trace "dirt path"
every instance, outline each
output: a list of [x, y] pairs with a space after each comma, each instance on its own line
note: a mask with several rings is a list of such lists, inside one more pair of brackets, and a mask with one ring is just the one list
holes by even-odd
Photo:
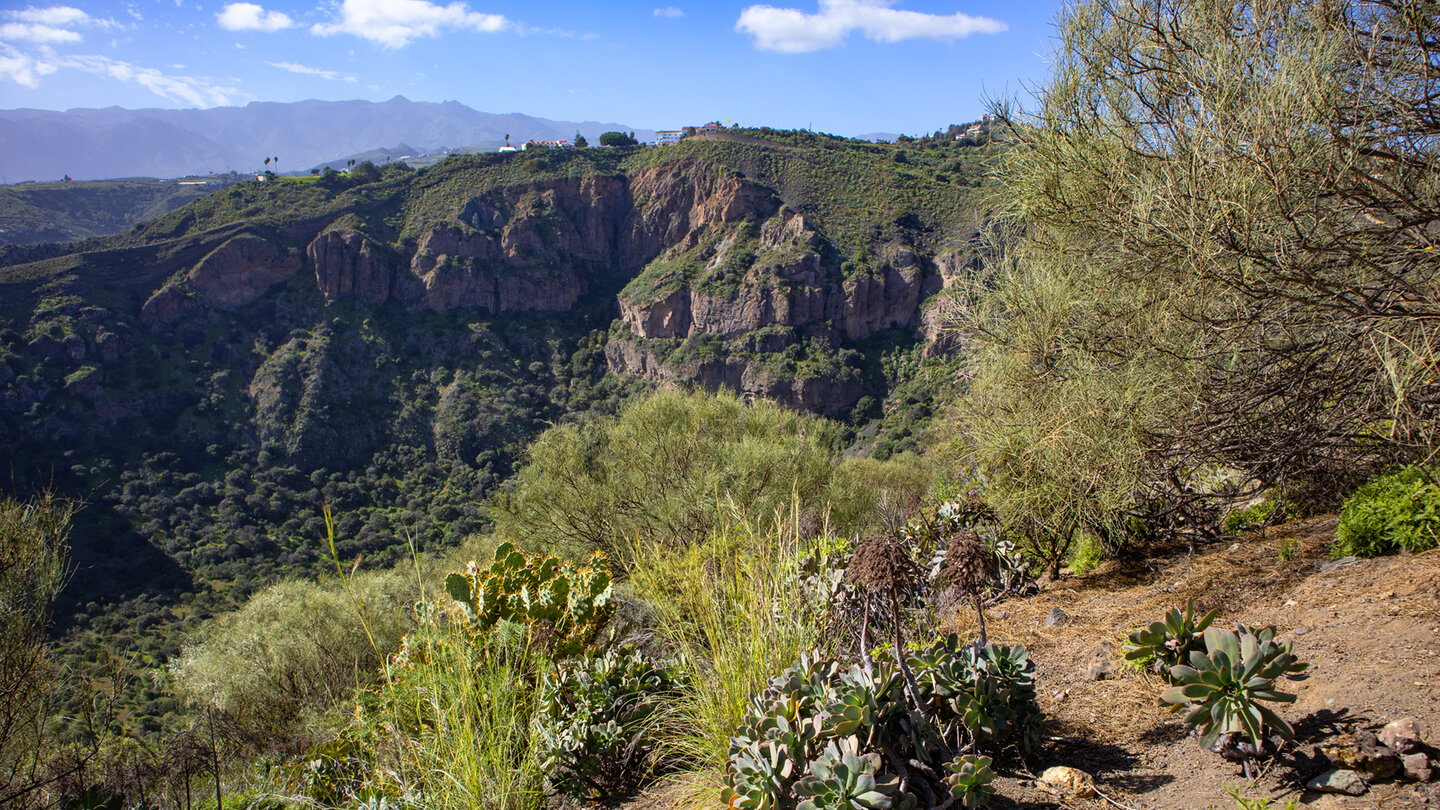
[[[1337, 734], [1363, 729], [1377, 731], [1389, 720], [1412, 715], [1428, 724], [1430, 744], [1440, 743], [1440, 553], [1366, 560], [1322, 572], [1336, 519], [1330, 517], [1295, 523], [1221, 545], [1126, 571], [1113, 561], [1085, 578], [1066, 578], [1036, 597], [1004, 603], [986, 613], [992, 641], [1026, 644], [1037, 664], [1043, 703], [1055, 737], [1036, 766], [1071, 765], [1093, 774], [1107, 798], [1083, 802], [1057, 800], [1020, 775], [1002, 779], [997, 807], [1115, 807], [1187, 810], [1236, 807], [1223, 786], [1239, 787], [1247, 798], [1269, 798], [1277, 810], [1293, 797], [1309, 808], [1440, 808], [1440, 783], [1377, 782], [1364, 797], [1343, 797], [1302, 792], [1304, 781], [1329, 767], [1315, 755], [1316, 745]], [[1252, 786], [1245, 782], [1240, 766], [1200, 749], [1178, 717], [1157, 705], [1163, 682], [1156, 676], [1119, 666], [1125, 633], [1192, 597], [1202, 609], [1219, 608], [1218, 626], [1276, 624], [1310, 667], [1310, 677], [1285, 688], [1299, 695], [1296, 703], [1278, 709], [1296, 727], [1297, 741]], [[1092, 681], [1089, 671], [1098, 662], [1108, 663], [1113, 676]], [[1060, 625], [1046, 628], [1046, 618], [1057, 607], [1070, 617]]]

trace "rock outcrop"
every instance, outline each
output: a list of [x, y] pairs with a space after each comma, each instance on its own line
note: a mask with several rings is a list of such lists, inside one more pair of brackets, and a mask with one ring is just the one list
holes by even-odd
[[188, 282], [200, 295], [206, 305], [229, 308], [241, 306], [253, 302], [274, 285], [287, 280], [299, 270], [302, 264], [300, 257], [258, 236], [243, 234], [227, 240], [198, 263], [188, 274]]
[[[826, 267], [817, 251], [820, 238], [799, 215], [790, 214], [765, 223], [758, 241], [761, 257], [737, 281], [693, 284], [656, 297], [652, 290], [627, 288], [619, 300], [622, 320], [639, 338], [685, 338], [700, 334], [734, 335], [772, 326], [799, 328], [818, 321], [832, 321], [841, 337], [855, 341], [892, 327], [912, 328], [920, 324], [919, 301], [942, 286], [941, 277], [926, 270], [920, 259], [909, 249], [895, 249], [879, 268], [844, 277], [838, 269]], [[723, 242], [705, 268], [707, 276], [726, 264], [728, 253], [745, 247]]]
[[209, 252], [181, 278], [173, 279], [148, 299], [141, 309], [142, 320], [152, 325], [167, 323], [203, 306], [225, 308], [234, 308], [254, 302], [272, 287], [292, 277], [303, 265], [300, 257], [265, 239], [249, 233], [243, 233], [228, 239]]
[[317, 287], [328, 302], [344, 296], [354, 295], [371, 304], [384, 304], [390, 297], [395, 273], [387, 260], [385, 248], [362, 234], [352, 230], [338, 230], [321, 233], [306, 248], [307, 259], [315, 268]]
[[[930, 257], [914, 247], [904, 226], [890, 232], [859, 264], [841, 263], [836, 250], [806, 216], [781, 204], [778, 194], [732, 170], [698, 160], [681, 160], [623, 174], [561, 177], [490, 188], [464, 201], [451, 216], [427, 220], [407, 249], [365, 232], [362, 220], [315, 221], [303, 258], [314, 269], [317, 291], [329, 302], [352, 296], [366, 303], [440, 312], [460, 308], [491, 315], [520, 311], [568, 311], [582, 304], [616, 304], [622, 327], [609, 340], [608, 368], [658, 381], [682, 381], [770, 397], [799, 408], [835, 413], [849, 410], [864, 393], [858, 368], [833, 363], [838, 346], [899, 327], [934, 341], [940, 337], [939, 315], [922, 311], [922, 301], [973, 272], [977, 254], [971, 249]], [[247, 230], [214, 236], [224, 241], [150, 297], [141, 312], [146, 323], [165, 324], [203, 307], [235, 307], [250, 303], [300, 269], [301, 257]], [[821, 359], [809, 363], [801, 346], [821, 345]], [[676, 353], [678, 345], [708, 340], [701, 349]], [[790, 351], [786, 362], [770, 362], [772, 353]], [[293, 227], [286, 238], [304, 238], [305, 231]]]

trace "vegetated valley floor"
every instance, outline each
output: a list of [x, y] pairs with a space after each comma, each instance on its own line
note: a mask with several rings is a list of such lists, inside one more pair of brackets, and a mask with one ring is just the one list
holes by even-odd
[[[1360, 561], [1322, 572], [1337, 519], [1331, 515], [1271, 528], [1265, 532], [1143, 563], [1109, 562], [1085, 577], [1065, 577], [1034, 597], [1007, 601], [987, 610], [988, 636], [997, 643], [1024, 643], [1037, 663], [1039, 695], [1053, 739], [1031, 765], [1033, 775], [1002, 767], [992, 808], [1131, 808], [1138, 810], [1232, 810], [1237, 806], [1223, 786], [1239, 787], [1246, 798], [1268, 798], [1277, 810], [1290, 798], [1314, 808], [1440, 808], [1440, 782], [1376, 782], [1364, 797], [1346, 797], [1303, 791], [1305, 781], [1328, 768], [1315, 749], [1331, 737], [1361, 729], [1377, 732], [1388, 721], [1412, 715], [1428, 725], [1427, 744], [1440, 744], [1440, 551]], [[1267, 764], [1256, 784], [1246, 783], [1241, 766], [1201, 749], [1187, 727], [1157, 701], [1165, 685], [1158, 675], [1135, 672], [1119, 665], [1128, 631], [1160, 618], [1172, 606], [1183, 606], [1189, 597], [1204, 609], [1219, 608], [1216, 626], [1275, 624], [1310, 668], [1307, 680], [1281, 682], [1281, 689], [1298, 694], [1297, 702], [1277, 709], [1296, 729], [1296, 742]], [[1032, 777], [1054, 764], [1079, 768], [1095, 776], [1102, 795], [1087, 802], [1041, 790]], [[955, 630], [973, 635], [974, 614], [958, 613]], [[1045, 625], [1053, 608], [1060, 608], [1070, 619], [1051, 628]], [[1092, 681], [1091, 667], [1108, 662], [1110, 675]], [[1285, 561], [1279, 552], [1289, 542], [1295, 554]]]

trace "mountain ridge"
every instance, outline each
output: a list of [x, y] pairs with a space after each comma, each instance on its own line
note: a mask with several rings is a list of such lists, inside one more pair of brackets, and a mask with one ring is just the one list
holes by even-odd
[[0, 110], [0, 174], [7, 183], [37, 180], [94, 179], [146, 176], [163, 178], [217, 172], [258, 170], [267, 157], [279, 157], [281, 171], [299, 171], [346, 156], [403, 142], [425, 150], [465, 147], [495, 149], [510, 135], [513, 142], [570, 138], [577, 132], [594, 141], [606, 130], [635, 131], [643, 140], [653, 136], [653, 131], [616, 123], [559, 121], [518, 113], [486, 113], [457, 102], [415, 102], [398, 95], [384, 102], [307, 100], [295, 102], [252, 102], [244, 106], [189, 109], [74, 108], [63, 112], [28, 108]]

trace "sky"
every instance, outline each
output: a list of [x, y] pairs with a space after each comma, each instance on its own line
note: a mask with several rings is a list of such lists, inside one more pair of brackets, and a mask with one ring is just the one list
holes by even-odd
[[850, 136], [881, 132], [917, 135], [979, 118], [989, 97], [1025, 97], [1047, 74], [1057, 0], [769, 0], [775, 4], [722, 0], [538, 0], [504, 3], [493, 0], [352, 0], [224, 2], [177, 0], [35, 3], [0, 0], [0, 110], [24, 107], [59, 110], [79, 107], [174, 108], [238, 106], [257, 101], [388, 99], [400, 94], [413, 101], [457, 101], [487, 113], [521, 113], [558, 120], [615, 122], [646, 129], [672, 129], [712, 121], [819, 131]]

